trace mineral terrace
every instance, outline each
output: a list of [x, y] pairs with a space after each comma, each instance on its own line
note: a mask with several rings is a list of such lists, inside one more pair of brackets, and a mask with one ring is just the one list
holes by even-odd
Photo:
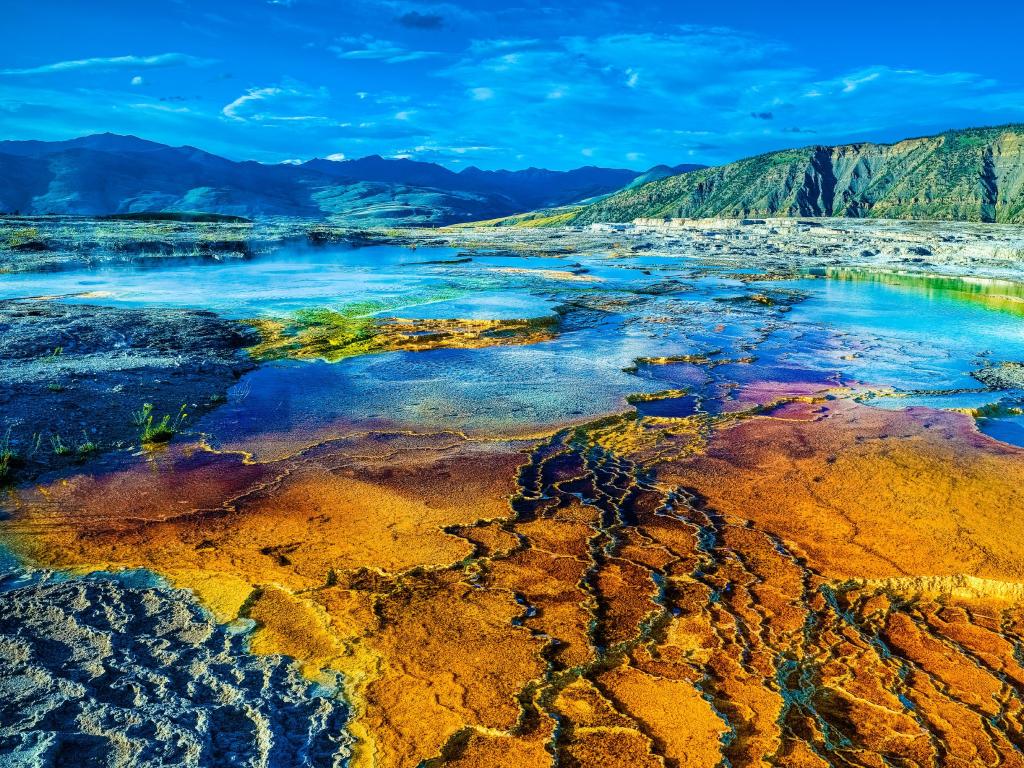
[[[479, 229], [310, 233], [289, 222], [237, 235], [249, 245], [226, 256], [179, 259], [194, 230], [146, 235], [167, 245], [131, 254], [75, 246], [75, 226], [94, 242], [98, 223], [38, 224], [39, 249], [2, 255], [13, 280], [0, 299], [4, 472], [0, 598], [0, 763], [15, 765], [105, 759], [109, 765], [593, 766], [1024, 766], [1024, 441], [1020, 437], [1024, 343], [1024, 234], [1012, 226], [815, 220], [659, 223], [609, 230]], [[257, 271], [274, 266], [226, 296], [183, 288], [168, 299], [160, 279], [214, 280], [219, 270]], [[147, 270], [131, 296], [84, 284], [86, 249], [109, 270]], [[285, 258], [334, 282], [319, 296], [284, 295], [278, 260]], [[158, 444], [132, 416], [147, 401], [158, 418], [185, 405], [188, 415]], [[94, 447], [68, 456], [51, 439], [81, 433]]]

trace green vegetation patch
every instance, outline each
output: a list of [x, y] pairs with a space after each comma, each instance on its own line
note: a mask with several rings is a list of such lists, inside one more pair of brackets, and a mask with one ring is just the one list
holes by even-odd
[[544, 228], [566, 226], [584, 210], [586, 206], [571, 206], [524, 213], [487, 220], [454, 225], [445, 228], [450, 229], [497, 228], [507, 227], [512, 228]]
[[133, 417], [133, 421], [140, 431], [140, 440], [144, 447], [168, 442], [182, 430], [184, 422], [187, 417], [186, 408], [183, 404], [176, 415], [165, 414], [157, 420], [153, 413], [154, 405], [146, 402]]
[[387, 300], [354, 302], [335, 309], [311, 309], [299, 311], [287, 318], [259, 318], [246, 321], [259, 332], [261, 340], [250, 348], [250, 354], [257, 359], [320, 359], [332, 362], [359, 355], [398, 350], [415, 351], [443, 348], [479, 348], [489, 346], [530, 344], [554, 338], [559, 320], [557, 316], [522, 319], [405, 319], [381, 314], [412, 306], [455, 298], [463, 293], [452, 289], [447, 289], [413, 301], [406, 297]]

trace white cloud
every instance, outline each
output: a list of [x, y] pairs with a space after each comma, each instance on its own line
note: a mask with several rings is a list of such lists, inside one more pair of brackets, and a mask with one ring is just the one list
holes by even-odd
[[[843, 74], [831, 79], [812, 82], [801, 94], [806, 98], [840, 97], [844, 100], [833, 103], [844, 104], [850, 99], [866, 100], [871, 99], [883, 100], [898, 109], [907, 112], [910, 104], [920, 101], [924, 103], [937, 97], [947, 101], [983, 92], [998, 87], [998, 83], [973, 73], [961, 72], [932, 73], [920, 70], [899, 69], [878, 65]], [[861, 87], [872, 82], [872, 88], [866, 89]]]
[[296, 124], [308, 123], [313, 124], [331, 122], [330, 118], [310, 111], [311, 107], [325, 107], [329, 100], [329, 94], [325, 88], [310, 89], [295, 83], [288, 83], [281, 85], [252, 88], [222, 108], [221, 112], [224, 117], [237, 122], [286, 122]]
[[318, 123], [330, 122], [328, 118], [318, 115], [267, 115], [263, 118], [270, 121], [289, 122], [320, 122]]
[[167, 53], [149, 56], [130, 55], [111, 57], [96, 57], [84, 59], [60, 61], [33, 67], [4, 69], [0, 71], [0, 75], [29, 75], [67, 72], [85, 70], [108, 70], [128, 68], [152, 68], [174, 66], [202, 66], [214, 63], [210, 60], [180, 53]]
[[331, 161], [338, 162], [346, 160], [346, 154], [339, 152], [327, 155], [325, 159]]
[[357, 37], [350, 36], [340, 38], [329, 49], [340, 59], [349, 60], [383, 61], [390, 64], [404, 63], [419, 60], [438, 55], [431, 51], [410, 50], [394, 42], [374, 37], [370, 35], [362, 35]]
[[[550, 38], [543, 40], [475, 40], [457, 60], [434, 71], [436, 77], [452, 82], [453, 89], [439, 88], [440, 108], [428, 114], [446, 114], [446, 124], [430, 137], [443, 144], [492, 143], [497, 146], [532, 146], [531, 160], [562, 167], [585, 146], [598, 164], [672, 162], [672, 158], [698, 157], [710, 163], [802, 143], [810, 133], [816, 140], [829, 143], [927, 132], [940, 126], [1012, 120], [1024, 112], [1011, 89], [969, 73], [929, 72], [873, 66], [843, 70], [830, 63], [813, 68], [781, 42], [760, 35], [724, 28], [682, 27], [656, 32]], [[770, 113], [775, 120], [754, 122], [748, 115]], [[475, 90], [485, 84], [487, 99], [477, 98]], [[574, 127], [561, 137], [557, 125]], [[445, 99], [449, 91], [462, 99]], [[622, 147], [639, 155], [635, 161]]]
[[143, 77], [137, 75], [132, 78], [130, 82], [132, 86], [139, 86], [144, 85], [145, 81]]
[[494, 147], [484, 145], [470, 146], [449, 146], [434, 144], [421, 144], [412, 149], [401, 150], [408, 154], [441, 153], [451, 153], [460, 155], [470, 153], [490, 151], [494, 150]]
[[468, 52], [475, 55], [493, 55], [511, 50], [535, 48], [542, 45], [541, 40], [533, 38], [509, 38], [507, 39], [476, 39], [471, 41]]
[[[16, 73], [115, 69], [111, 90], [97, 91], [55, 78], [0, 77], [0, 125], [8, 135], [64, 131], [82, 133], [104, 127], [161, 138], [182, 136], [181, 125], [197, 126], [193, 143], [207, 145], [199, 134], [204, 119], [216, 124], [207, 141], [227, 154], [264, 145], [270, 162], [306, 152], [309, 156], [345, 145], [349, 156], [398, 154], [452, 163], [460, 157], [490, 168], [497, 163], [559, 167], [592, 163], [601, 165], [673, 163], [687, 158], [712, 163], [801, 143], [893, 138], [949, 126], [1004, 122], [1024, 116], [1020, 84], [1001, 84], [971, 73], [919, 71], [872, 65], [844, 67], [834, 61], [807, 64], [808, 59], [767, 38], [734, 30], [666, 27], [659, 32], [467, 42], [461, 54], [419, 52], [396, 31], [392, 40], [363, 35], [331, 41], [348, 84], [334, 103], [324, 89], [283, 79], [243, 83], [211, 105], [211, 95], [188, 97], [189, 115], [182, 102], [150, 100], [147, 87], [128, 87], [134, 77], [153, 80], [152, 66], [195, 65], [200, 61], [175, 55], [86, 59], [12, 71]], [[400, 62], [429, 57], [415, 69], [415, 83], [385, 76]], [[751, 121], [750, 115], [770, 113], [774, 120]], [[388, 10], [382, 20], [392, 22], [397, 11]]]
[[164, 104], [144, 102], [129, 105], [134, 109], [149, 110], [171, 114], [187, 114], [193, 111], [186, 107], [175, 107]]
[[861, 85], [877, 80], [880, 76], [880, 72], [872, 72], [859, 77], [854, 77], [842, 80], [844, 85], [843, 90], [844, 93], [849, 93], [854, 91]]
[[243, 121], [247, 119], [242, 114], [243, 109], [250, 103], [255, 102], [262, 101], [270, 97], [275, 96], [283, 92], [282, 89], [275, 87], [260, 88], [250, 89], [249, 91], [223, 107], [222, 114], [227, 117], [234, 120]]

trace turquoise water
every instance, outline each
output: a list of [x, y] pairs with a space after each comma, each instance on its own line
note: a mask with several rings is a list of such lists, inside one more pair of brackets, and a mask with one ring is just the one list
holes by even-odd
[[809, 291], [808, 300], [793, 308], [792, 321], [830, 328], [848, 343], [849, 353], [858, 355], [854, 359], [841, 361], [844, 373], [861, 381], [907, 390], [973, 388], [981, 386], [968, 374], [987, 360], [1024, 360], [1024, 316], [1000, 311], [952, 292], [930, 291], [926, 285], [901, 285], [841, 279], [798, 280], [790, 284]]
[[[680, 388], [699, 394], [703, 410], [724, 408], [742, 385], [765, 381], [834, 385], [856, 383], [909, 397], [867, 396], [865, 402], [882, 407], [981, 408], [1013, 393], [988, 392], [969, 374], [987, 361], [1024, 360], [1024, 290], [1011, 283], [835, 272], [786, 281], [743, 282], [692, 259], [658, 253], [624, 256], [582, 255], [519, 257], [505, 253], [467, 253], [451, 248], [360, 247], [293, 248], [245, 261], [112, 266], [69, 272], [6, 275], [0, 281], [0, 297], [61, 296], [63, 300], [125, 306], [205, 308], [231, 318], [277, 316], [308, 307], [341, 307], [358, 301], [385, 300], [391, 306], [384, 314], [413, 318], [520, 318], [559, 315], [557, 338], [537, 345], [375, 354], [340, 361], [267, 364], [244, 377], [228, 401], [195, 427], [230, 445], [256, 444], [277, 432], [330, 434], [337, 424], [369, 423], [416, 428], [522, 432], [624, 410], [628, 394]], [[981, 419], [978, 426], [996, 438], [1020, 444], [1024, 427], [1019, 416]], [[634, 364], [637, 358], [710, 354], [715, 366]], [[768, 295], [768, 302], [750, 300], [756, 294]]]
[[205, 309], [233, 319], [278, 314], [314, 306], [330, 306], [370, 296], [392, 298], [424, 292], [443, 284], [436, 265], [416, 264], [427, 258], [456, 258], [456, 249], [436, 249], [427, 257], [424, 252], [395, 246], [381, 246], [372, 248], [287, 248], [270, 255], [249, 260], [201, 261], [179, 261], [163, 264], [156, 260], [136, 264], [104, 266], [90, 269], [44, 273], [18, 273], [0, 277], [0, 298], [53, 296], [84, 303], [132, 307], [147, 306]]

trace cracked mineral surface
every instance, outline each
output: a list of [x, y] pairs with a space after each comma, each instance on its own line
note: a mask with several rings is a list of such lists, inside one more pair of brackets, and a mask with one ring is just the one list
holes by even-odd
[[[1024, 452], [1018, 433], [1024, 337], [1010, 228], [849, 222], [819, 226], [767, 223], [602, 237], [588, 232], [414, 234], [408, 250], [385, 244], [336, 253], [337, 275], [318, 255], [311, 297], [271, 289], [259, 265], [232, 308], [202, 289], [188, 301], [248, 330], [260, 316], [250, 366], [226, 397], [159, 448], [115, 450], [7, 487], [0, 536], [12, 556], [0, 588], [1, 757], [16, 765], [58, 765], [71, 750], [98, 765], [576, 766], [1024, 766]], [[153, 302], [160, 274], [109, 304]], [[67, 273], [32, 277], [62, 296]], [[331, 278], [343, 299], [324, 305]]]

